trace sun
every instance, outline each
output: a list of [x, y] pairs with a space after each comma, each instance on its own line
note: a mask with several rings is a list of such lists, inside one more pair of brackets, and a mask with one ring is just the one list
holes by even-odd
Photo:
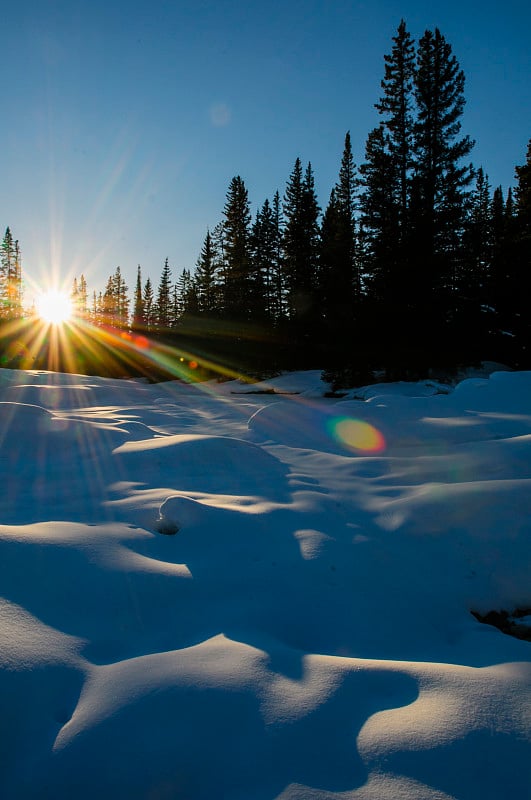
[[60, 290], [51, 289], [42, 293], [37, 300], [37, 311], [40, 318], [47, 323], [55, 325], [60, 325], [69, 320], [72, 314], [72, 304], [70, 298], [67, 293]]

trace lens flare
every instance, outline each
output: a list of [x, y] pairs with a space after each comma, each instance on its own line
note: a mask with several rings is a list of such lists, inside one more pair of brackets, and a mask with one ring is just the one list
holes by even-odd
[[31, 366], [31, 356], [24, 342], [17, 340], [11, 342], [0, 356], [0, 366], [3, 367], [8, 366], [26, 369]]
[[331, 424], [332, 434], [341, 444], [349, 449], [359, 452], [366, 453], [381, 453], [385, 448], [385, 439], [382, 433], [375, 427], [367, 422], [347, 417], [343, 417], [338, 419], [334, 419]]

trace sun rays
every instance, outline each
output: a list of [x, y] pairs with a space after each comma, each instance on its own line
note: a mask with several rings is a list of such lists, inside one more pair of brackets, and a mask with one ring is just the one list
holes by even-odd
[[150, 380], [170, 380], [175, 379], [196, 383], [206, 375], [228, 378], [244, 378], [241, 374], [212, 360], [206, 354], [202, 355], [150, 337], [148, 332], [136, 331], [99, 320], [96, 325], [87, 313], [79, 313], [68, 294], [58, 288], [39, 293], [32, 313], [22, 318], [11, 319], [2, 325], [4, 348], [0, 366], [5, 366], [81, 374], [92, 374], [110, 377], [146, 378]]

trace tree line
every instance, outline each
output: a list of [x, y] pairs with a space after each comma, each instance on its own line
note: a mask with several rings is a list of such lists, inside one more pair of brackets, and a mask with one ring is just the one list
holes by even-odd
[[486, 170], [467, 162], [475, 143], [461, 131], [465, 77], [449, 44], [439, 30], [428, 31], [415, 43], [402, 20], [384, 62], [381, 96], [376, 104], [380, 121], [367, 137], [363, 160], [356, 166], [350, 135], [346, 134], [336, 182], [324, 210], [319, 207], [312, 164], [296, 160], [281, 197], [278, 191], [252, 214], [247, 188], [239, 175], [230, 180], [221, 221], [205, 237], [194, 270], [184, 269], [174, 282], [167, 258], [157, 287], [138, 270], [132, 303], [119, 266], [108, 280], [104, 291], [89, 297], [84, 276], [74, 282], [73, 299], [79, 315], [96, 324], [142, 332], [243, 369], [322, 368], [335, 386], [352, 385], [373, 376], [376, 370], [390, 378], [425, 376], [430, 368], [452, 369], [487, 357], [520, 368], [531, 368], [531, 324], [527, 310], [531, 270], [531, 140], [524, 163], [515, 168], [516, 189], [491, 188]]

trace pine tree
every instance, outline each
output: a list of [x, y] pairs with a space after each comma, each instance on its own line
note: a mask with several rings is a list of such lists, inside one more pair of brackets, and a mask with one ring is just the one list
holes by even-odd
[[306, 265], [303, 260], [304, 247], [303, 243], [304, 237], [303, 214], [303, 172], [301, 160], [297, 157], [294, 167], [287, 184], [284, 197], [283, 208], [285, 223], [283, 237], [284, 266], [288, 296], [288, 312], [291, 319], [295, 317], [299, 303], [297, 296], [300, 284], [310, 284], [310, 280], [306, 279]]
[[128, 327], [129, 307], [128, 288], [122, 275], [119, 265], [113, 275], [109, 276], [106, 285], [98, 312], [103, 318], [104, 324], [115, 328], [124, 329]]
[[171, 270], [168, 259], [166, 257], [159, 284], [157, 294], [157, 323], [159, 330], [169, 329], [171, 311]]
[[189, 269], [183, 269], [177, 284], [177, 289], [180, 300], [181, 316], [188, 315], [196, 315], [199, 311], [199, 299], [197, 287]]
[[400, 313], [404, 312], [403, 304], [408, 293], [399, 290], [406, 282], [399, 245], [400, 237], [400, 212], [396, 197], [390, 188], [398, 184], [398, 168], [396, 160], [391, 156], [388, 146], [388, 138], [382, 124], [371, 131], [367, 139], [365, 151], [365, 161], [360, 167], [362, 191], [360, 197], [363, 256], [363, 268], [367, 294], [374, 307], [384, 314], [393, 306], [400, 309]]
[[210, 316], [214, 315], [219, 311], [220, 303], [220, 292], [218, 275], [217, 256], [213, 237], [208, 229], [204, 241], [197, 263], [194, 277], [197, 288], [199, 311]]
[[212, 229], [212, 245], [214, 253], [215, 266], [221, 286], [224, 286], [226, 278], [227, 268], [226, 249], [225, 245], [226, 239], [224, 221], [222, 220]]
[[239, 175], [232, 179], [227, 192], [224, 214], [223, 232], [226, 267], [223, 290], [224, 298], [224, 314], [234, 320], [245, 320], [250, 318], [252, 289], [250, 276], [251, 270], [250, 245], [250, 231], [251, 217], [248, 193], [244, 183]]
[[280, 197], [278, 189], [273, 197], [272, 210], [272, 228], [271, 233], [273, 241], [271, 271], [272, 290], [271, 297], [271, 307], [272, 317], [277, 325], [286, 317], [286, 298], [284, 265], [282, 244], [283, 240], [283, 222]]
[[72, 287], [71, 293], [70, 297], [74, 316], [79, 316], [79, 305], [80, 301], [79, 294], [78, 282], [76, 277], [74, 277]]
[[453, 275], [451, 264], [457, 238], [462, 232], [465, 216], [466, 189], [474, 175], [470, 165], [460, 166], [459, 162], [471, 152], [474, 144], [467, 135], [458, 139], [464, 106], [464, 75], [451, 48], [437, 28], [434, 33], [426, 31], [419, 44], [415, 77], [415, 92], [418, 114], [414, 129], [415, 165], [414, 188], [415, 210], [415, 232], [422, 251], [421, 256], [425, 264], [428, 287], [436, 292], [450, 287]]
[[514, 303], [513, 310], [515, 318], [515, 329], [517, 340], [518, 355], [516, 366], [527, 369], [531, 368], [531, 323], [529, 318], [528, 305], [531, 289], [531, 139], [527, 146], [526, 162], [522, 165], [515, 167], [515, 175], [517, 182], [515, 189], [515, 210], [513, 227], [514, 281]]
[[156, 323], [156, 312], [153, 289], [151, 280], [148, 276], [144, 285], [143, 299], [144, 319], [145, 328], [147, 332], [151, 332], [155, 329]]
[[356, 260], [356, 239], [355, 218], [359, 180], [356, 175], [356, 166], [353, 158], [350, 132], [346, 132], [338, 182], [335, 186], [341, 225], [340, 236], [343, 267], [342, 272], [345, 279], [345, 284], [350, 284], [353, 291], [353, 301], [359, 300], [361, 293], [361, 278]]
[[90, 314], [90, 319], [93, 325], [97, 326], [102, 323], [98, 317], [98, 297], [96, 292], [94, 289], [92, 296], [92, 300]]
[[352, 313], [353, 299], [353, 282], [351, 273], [346, 292], [341, 293], [340, 286], [345, 290], [344, 277], [341, 268], [342, 253], [341, 242], [341, 223], [339, 207], [335, 186], [330, 193], [329, 201], [324, 213], [321, 225], [321, 241], [319, 271], [319, 286], [320, 306], [327, 346], [327, 352], [328, 363], [343, 360], [336, 350], [341, 343], [341, 335], [337, 328], [343, 329], [343, 305], [345, 305], [349, 318]]
[[491, 262], [487, 282], [485, 303], [490, 324], [488, 332], [489, 353], [493, 360], [509, 364], [514, 361], [514, 338], [511, 329], [514, 325], [512, 310], [514, 302], [514, 294], [512, 286], [512, 270], [514, 265], [513, 250], [513, 234], [514, 216], [512, 208], [512, 193], [509, 189], [509, 203], [507, 209], [501, 185], [494, 190], [491, 203]]
[[409, 260], [411, 256], [402, 244], [402, 234], [400, 226], [400, 208], [396, 192], [391, 189], [399, 185], [398, 164], [389, 151], [388, 138], [384, 126], [380, 125], [369, 133], [365, 149], [365, 161], [360, 167], [361, 182], [358, 256], [362, 271], [364, 292], [363, 301], [363, 311], [364, 353], [366, 362], [379, 369], [386, 367], [388, 379], [405, 377], [411, 357], [410, 343], [412, 334], [408, 324], [412, 316], [412, 298]]
[[[368, 134], [365, 151], [365, 163], [361, 164], [360, 227], [358, 246], [358, 266], [360, 285], [363, 279], [365, 323], [371, 350], [371, 359], [387, 365], [389, 376], [404, 369], [404, 363], [410, 356], [408, 323], [412, 313], [412, 291], [411, 256], [412, 242], [410, 218], [414, 106], [413, 84], [415, 65], [414, 43], [402, 19], [394, 38], [391, 53], [384, 56], [385, 64], [384, 78], [381, 83], [383, 95], [375, 105], [382, 119], [379, 125]], [[393, 334], [392, 338], [388, 337], [378, 320], [383, 318]]]
[[0, 318], [11, 319], [20, 316], [22, 311], [21, 302], [20, 251], [19, 253], [18, 242], [14, 242], [10, 229], [8, 226], [0, 246]]
[[116, 323], [119, 328], [123, 329], [127, 329], [129, 324], [129, 306], [130, 302], [128, 294], [128, 287], [121, 272], [121, 268], [118, 266], [115, 271], [114, 278], [114, 290], [116, 301]]
[[13, 299], [13, 316], [20, 319], [23, 315], [23, 306], [22, 301], [23, 297], [22, 280], [21, 255], [19, 241], [15, 239], [14, 250], [14, 264], [13, 283], [11, 292]]
[[356, 262], [355, 209], [357, 182], [351, 147], [350, 134], [347, 132], [338, 182], [331, 193], [329, 203], [324, 215], [321, 230], [321, 239], [319, 281], [321, 309], [327, 337], [328, 347], [334, 354], [336, 360], [343, 362], [351, 345], [352, 323], [358, 309], [356, 307], [361, 295], [361, 284]]
[[143, 329], [145, 323], [144, 300], [142, 286], [141, 268], [139, 263], [137, 270], [137, 275], [134, 298], [134, 308], [132, 322], [132, 331], [138, 331]]
[[96, 293], [94, 293], [95, 303], [95, 318], [98, 325], [102, 326], [106, 323], [105, 314], [104, 297], [102, 291], [99, 292], [96, 298]]
[[515, 167], [515, 174], [517, 181], [515, 192], [516, 210], [516, 214], [518, 226], [518, 233], [521, 240], [525, 242], [526, 246], [526, 254], [528, 254], [527, 248], [531, 242], [531, 139], [527, 147], [526, 160], [525, 164]]
[[475, 185], [468, 198], [468, 211], [462, 241], [463, 259], [456, 277], [456, 315], [455, 324], [458, 329], [462, 358], [469, 363], [473, 363], [481, 358], [481, 350], [486, 346], [489, 336], [489, 332], [495, 326], [494, 309], [490, 301], [491, 274], [493, 258], [493, 220], [491, 190], [488, 178], [481, 166], [477, 171]]
[[253, 272], [255, 283], [255, 295], [259, 300], [263, 296], [263, 301], [257, 311], [263, 310], [264, 316], [271, 321], [278, 320], [279, 314], [277, 299], [277, 286], [275, 280], [278, 275], [279, 267], [278, 263], [280, 243], [279, 239], [280, 235], [278, 216], [267, 198], [256, 215], [251, 234], [251, 243]]
[[472, 287], [472, 291], [484, 305], [487, 300], [486, 293], [492, 264], [493, 252], [493, 203], [488, 176], [481, 166], [477, 171], [475, 185], [469, 196], [468, 205], [468, 210], [463, 239], [465, 258], [463, 269], [458, 281], [458, 291], [461, 296], [470, 296], [467, 287]]
[[77, 312], [80, 317], [84, 319], [88, 316], [88, 293], [87, 284], [85, 276], [81, 273], [78, 288], [78, 299]]
[[313, 170], [309, 161], [304, 175], [302, 200], [303, 220], [305, 235], [303, 238], [305, 249], [307, 269], [306, 273], [307, 285], [315, 290], [318, 285], [319, 252], [320, 244], [320, 227], [319, 223], [320, 209], [317, 199]]
[[386, 139], [388, 151], [394, 162], [395, 185], [389, 187], [389, 191], [396, 200], [398, 207], [398, 231], [403, 242], [407, 233], [410, 176], [412, 164], [413, 108], [413, 96], [412, 91], [415, 68], [415, 54], [414, 43], [406, 28], [405, 21], [401, 20], [397, 33], [393, 40], [394, 44], [390, 55], [385, 55], [385, 74], [381, 84], [384, 94], [375, 107], [384, 118], [383, 122], [387, 135]]
[[181, 307], [179, 294], [177, 284], [174, 282], [171, 293], [170, 318], [170, 328], [174, 330], [179, 326], [181, 318]]
[[473, 177], [472, 165], [461, 166], [460, 162], [472, 151], [473, 143], [468, 136], [459, 137], [464, 106], [464, 75], [450, 46], [437, 28], [434, 33], [428, 30], [419, 42], [414, 83], [417, 113], [414, 129], [414, 149], [415, 161], [412, 185], [411, 213], [414, 250], [412, 280], [409, 287], [415, 311], [414, 328], [424, 330], [423, 361], [455, 360], [460, 344], [455, 338], [459, 331], [456, 327], [457, 303], [457, 281], [463, 258], [461, 245], [467, 210], [467, 188]]
[[354, 311], [352, 270], [348, 270], [348, 277], [343, 270], [342, 223], [340, 210], [335, 188], [333, 188], [322, 220], [319, 280], [319, 296], [323, 327], [323, 336], [328, 370], [345, 367], [345, 356], [351, 345], [351, 324]]
[[108, 277], [102, 298], [101, 311], [105, 325], [112, 326], [116, 324], [118, 316], [117, 298], [116, 296], [114, 274]]
[[309, 163], [304, 175], [300, 158], [297, 158], [286, 188], [284, 199], [284, 211], [285, 223], [283, 237], [284, 265], [288, 296], [288, 305], [289, 315], [292, 320], [302, 320], [315, 312], [315, 292], [318, 278], [317, 273], [319, 238], [319, 229], [318, 225], [319, 209], [315, 193], [313, 173]]
[[507, 229], [505, 211], [505, 204], [503, 194], [503, 188], [500, 186], [494, 190], [492, 199], [491, 210], [492, 238], [492, 258], [488, 303], [497, 309], [497, 298], [503, 286], [506, 282], [506, 251]]

